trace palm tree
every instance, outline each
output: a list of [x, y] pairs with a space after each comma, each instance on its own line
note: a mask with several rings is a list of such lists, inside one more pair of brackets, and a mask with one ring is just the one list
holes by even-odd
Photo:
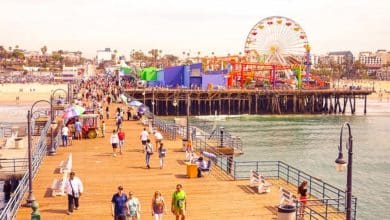
[[41, 49], [42, 54], [45, 55], [46, 55], [47, 50], [47, 46], [45, 44]]
[[117, 53], [117, 51], [115, 48], [113, 51], [112, 57], [112, 61], [115, 61]]

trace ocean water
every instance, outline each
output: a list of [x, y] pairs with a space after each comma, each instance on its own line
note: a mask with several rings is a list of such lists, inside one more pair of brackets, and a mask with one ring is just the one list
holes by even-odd
[[[293, 166], [342, 189], [346, 188], [346, 172], [340, 173], [336, 172], [334, 162], [338, 154], [338, 149], [341, 127], [344, 122], [350, 122], [352, 128], [353, 144], [353, 195], [358, 198], [357, 219], [390, 219], [390, 130], [390, 102], [383, 102], [368, 102], [368, 115], [362, 115], [362, 103], [358, 103], [357, 108], [359, 112], [355, 115], [310, 115], [276, 116], [244, 116], [229, 118], [223, 122], [218, 122], [218, 126], [222, 126], [234, 135], [240, 136], [244, 143], [244, 154], [236, 160], [281, 160]], [[343, 140], [343, 152], [346, 157], [345, 141], [348, 137], [348, 130], [345, 126]]]

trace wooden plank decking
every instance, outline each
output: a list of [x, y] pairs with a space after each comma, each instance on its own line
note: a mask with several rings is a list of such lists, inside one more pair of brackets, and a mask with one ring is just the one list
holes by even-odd
[[[159, 190], [163, 193], [167, 206], [167, 213], [164, 219], [175, 219], [170, 212], [171, 197], [177, 183], [181, 183], [188, 196], [187, 219], [269, 219], [276, 219], [276, 205], [279, 201], [279, 181], [274, 181], [271, 193], [265, 194], [256, 194], [248, 185], [248, 181], [235, 181], [215, 168], [205, 178], [190, 179], [186, 178], [186, 168], [183, 162], [184, 153], [179, 151], [181, 145], [181, 141], [163, 141], [168, 150], [164, 169], [159, 169], [157, 153], [153, 155], [151, 161], [151, 169], [146, 168], [139, 138], [142, 127], [139, 121], [124, 121], [123, 129], [126, 133], [125, 154], [113, 157], [109, 137], [114, 127], [114, 122], [111, 118], [107, 123], [106, 137], [89, 140], [74, 141], [72, 146], [66, 148], [60, 147], [55, 156], [49, 156], [45, 157], [33, 184], [35, 196], [40, 205], [41, 219], [100, 219], [111, 219], [111, 197], [116, 191], [118, 185], [123, 185], [125, 192], [133, 191], [140, 200], [142, 207], [141, 215], [143, 219], [152, 219], [151, 210], [151, 201], [154, 191]], [[67, 200], [65, 196], [51, 197], [51, 186], [53, 179], [62, 177], [57, 168], [61, 161], [65, 160], [71, 151], [73, 158], [73, 169], [83, 182], [85, 191], [80, 200], [80, 209], [75, 211], [72, 215], [66, 216]], [[16, 220], [29, 219], [31, 208], [20, 207], [16, 216]]]

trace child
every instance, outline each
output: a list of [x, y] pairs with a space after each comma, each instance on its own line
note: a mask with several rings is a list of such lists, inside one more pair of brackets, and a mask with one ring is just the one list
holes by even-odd
[[164, 159], [166, 155], [166, 150], [163, 146], [163, 143], [160, 143], [160, 147], [158, 149], [159, 157], [160, 165], [160, 169], [162, 169], [164, 164]]
[[105, 136], [105, 129], [106, 131], [105, 121], [103, 120], [101, 124], [101, 130], [103, 139]]

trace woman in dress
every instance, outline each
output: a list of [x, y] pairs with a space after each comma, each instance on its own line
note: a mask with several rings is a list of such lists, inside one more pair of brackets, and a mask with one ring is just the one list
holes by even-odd
[[126, 204], [127, 204], [126, 206], [128, 210], [128, 212], [129, 220], [135, 220], [140, 219], [140, 214], [141, 206], [139, 200], [135, 197], [133, 196], [133, 192], [130, 191], [128, 196], [128, 200]]
[[162, 196], [160, 191], [156, 191], [153, 197], [152, 202], [152, 215], [154, 216], [154, 220], [162, 220], [163, 218], [163, 214], [165, 209], [165, 205], [164, 200]]

